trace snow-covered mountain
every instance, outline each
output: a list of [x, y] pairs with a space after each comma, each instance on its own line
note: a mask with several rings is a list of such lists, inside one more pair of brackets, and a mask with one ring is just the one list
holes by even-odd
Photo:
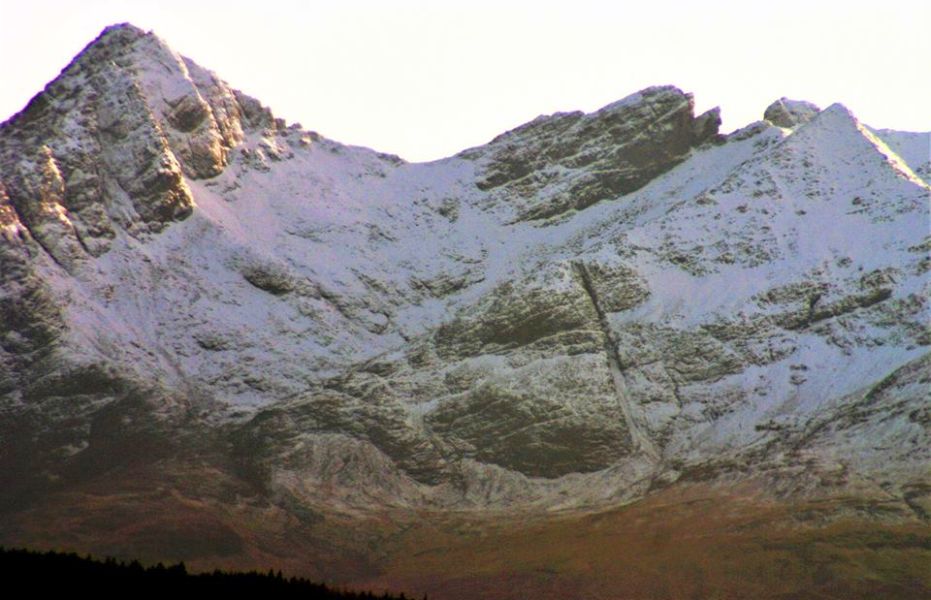
[[[723, 136], [716, 110], [695, 117], [691, 96], [671, 86], [648, 88], [595, 112], [546, 115], [454, 157], [422, 164], [335, 142], [286, 122], [149, 34], [123, 24], [109, 28], [0, 131], [0, 464], [2, 540], [73, 540], [102, 535], [107, 525], [58, 521], [41, 534], [24, 514], [60, 515], [74, 491], [142, 472], [163, 493], [181, 493], [195, 477], [228, 482], [197, 489], [202, 510], [225, 517], [268, 505], [298, 520], [370, 518], [387, 510], [507, 516], [590, 513], [704, 481], [725, 489], [750, 483], [774, 498], [883, 497], [901, 522], [927, 522], [931, 507], [931, 316], [929, 312], [931, 135], [868, 128], [839, 103], [824, 109], [782, 98], [765, 110], [765, 119]], [[240, 535], [240, 550], [263, 544]]]

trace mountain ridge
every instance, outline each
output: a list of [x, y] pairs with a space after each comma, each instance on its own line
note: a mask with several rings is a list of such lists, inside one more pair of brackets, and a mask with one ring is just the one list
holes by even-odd
[[[785, 127], [764, 119], [724, 137], [717, 109], [695, 116], [692, 96], [672, 86], [651, 87], [594, 112], [544, 115], [483, 145], [437, 161], [414, 164], [364, 148], [345, 146], [275, 118], [269, 110], [139, 29], [126, 25], [109, 28], [21, 113], [0, 127], [0, 469], [3, 485], [0, 539], [29, 542], [14, 520], [99, 486], [141, 490], [133, 471], [150, 473], [151, 484], [186, 498], [209, 529], [233, 515], [300, 522], [312, 540], [333, 541], [332, 522], [367, 522], [385, 513], [497, 515], [514, 524], [552, 514], [589, 515], [696, 486], [727, 490], [746, 485], [771, 498], [830, 503], [845, 518], [863, 518], [838, 497], [883, 502], [897, 524], [927, 523], [931, 498], [927, 403], [929, 324], [927, 169], [914, 134], [869, 129], [839, 103], [823, 110], [781, 99], [766, 111]], [[247, 554], [270, 542], [231, 525], [233, 533], [216, 534]], [[215, 488], [197, 480], [210, 472]]]

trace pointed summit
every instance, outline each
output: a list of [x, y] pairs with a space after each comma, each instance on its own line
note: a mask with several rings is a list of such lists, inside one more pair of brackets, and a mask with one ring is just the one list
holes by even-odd
[[153, 34], [142, 29], [128, 22], [112, 24], [104, 28], [95, 40], [88, 45], [88, 48], [100, 44], [111, 43], [111, 40], [121, 39], [126, 40], [136, 39]]
[[111, 25], [104, 28], [98, 38], [100, 39], [110, 35], [134, 35], [138, 36], [147, 35], [147, 32], [129, 22], [124, 22]]
[[927, 184], [914, 172], [912, 167], [880, 138], [858, 120], [849, 108], [840, 103], [834, 103], [816, 115], [807, 123], [800, 127], [796, 131], [787, 141], [790, 147], [807, 148], [807, 152], [818, 162], [833, 162], [838, 169], [851, 164], [867, 165], [871, 162], [886, 164], [897, 177], [926, 188]]
[[[119, 228], [135, 231], [157, 231], [173, 220], [187, 217], [195, 204], [185, 179], [211, 178], [220, 174], [231, 160], [231, 151], [241, 143], [249, 130], [275, 131], [284, 125], [257, 101], [233, 89], [213, 73], [176, 53], [160, 37], [125, 22], [105, 28], [22, 112], [0, 126], [0, 132], [7, 141], [0, 149], [0, 180], [27, 227], [61, 265], [74, 265], [85, 253], [96, 256], [106, 251]], [[51, 197], [41, 191], [47, 188], [35, 165], [40, 163], [45, 171], [60, 173], [61, 193]], [[58, 251], [62, 236], [74, 238], [67, 251]], [[65, 223], [64, 233], [55, 233]]]
[[66, 76], [75, 71], [79, 72], [88, 68], [92, 68], [97, 64], [113, 61], [125, 67], [132, 60], [131, 55], [140, 41], [147, 39], [171, 53], [166, 43], [151, 32], [147, 32], [129, 23], [119, 23], [104, 28], [98, 36], [83, 48], [62, 72], [61, 76]]

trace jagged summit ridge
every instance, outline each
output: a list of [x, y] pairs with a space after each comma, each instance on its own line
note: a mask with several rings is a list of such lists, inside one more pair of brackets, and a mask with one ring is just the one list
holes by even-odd
[[[894, 132], [870, 131], [839, 105], [786, 125], [773, 115], [730, 136], [720, 136], [717, 110], [696, 116], [691, 95], [671, 86], [649, 88], [588, 115], [570, 112], [540, 118], [457, 156], [421, 165], [336, 143], [291, 126], [146, 32], [122, 25], [107, 30], [22, 113], [0, 128], [0, 435], [23, 445], [0, 455], [10, 494], [48, 485], [38, 474], [105, 462], [120, 445], [154, 438], [184, 453], [209, 455], [283, 505], [353, 512], [398, 507], [586, 510], [636, 498], [689, 478], [742, 479], [766, 473], [765, 485], [784, 493], [838, 493], [871, 483], [881, 467], [885, 494], [920, 499], [928, 448], [920, 383], [928, 370], [927, 184], [891, 149], [912, 143]], [[850, 468], [834, 476], [838, 459]]]
[[722, 141], [717, 131], [721, 122], [718, 108], [695, 118], [693, 97], [672, 86], [657, 86], [640, 91], [588, 115], [578, 112], [541, 117], [496, 138], [484, 149], [463, 154], [471, 157], [482, 155], [489, 163], [477, 184], [480, 190], [494, 190], [516, 209], [518, 220], [548, 219], [571, 211], [583, 209], [597, 202], [631, 192], [684, 159], [692, 149], [705, 143]]

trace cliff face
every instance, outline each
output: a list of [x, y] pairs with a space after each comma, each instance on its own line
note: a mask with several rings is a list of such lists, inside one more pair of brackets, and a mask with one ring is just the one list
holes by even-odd
[[492, 196], [516, 206], [518, 220], [544, 219], [583, 209], [602, 200], [611, 199], [632, 192], [685, 159], [693, 147], [723, 139], [716, 133], [721, 122], [717, 108], [696, 118], [692, 97], [671, 86], [646, 89], [589, 115], [578, 112], [541, 117], [495, 139], [486, 147], [462, 153], [469, 158], [483, 157], [489, 162], [476, 184], [480, 190], [495, 191]]
[[51, 490], [63, 493], [125, 469], [155, 469], [164, 486], [183, 486], [166, 464], [227, 475], [233, 487], [199, 492], [215, 513], [270, 504], [290, 515], [369, 514], [389, 509], [535, 512], [541, 509], [596, 510], [696, 481], [760, 483], [769, 493], [796, 498], [883, 494], [902, 508], [901, 519], [928, 518], [929, 263], [927, 157], [916, 151], [920, 134], [869, 130], [839, 104], [825, 109], [781, 99], [767, 110], [767, 119], [723, 137], [716, 110], [696, 117], [690, 96], [673, 87], [650, 88], [597, 111], [543, 116], [482, 146], [434, 163], [417, 164], [334, 142], [274, 118], [269, 111], [143, 31], [119, 25], [106, 31], [18, 115], [0, 127], [0, 460], [5, 510], [22, 510]]

